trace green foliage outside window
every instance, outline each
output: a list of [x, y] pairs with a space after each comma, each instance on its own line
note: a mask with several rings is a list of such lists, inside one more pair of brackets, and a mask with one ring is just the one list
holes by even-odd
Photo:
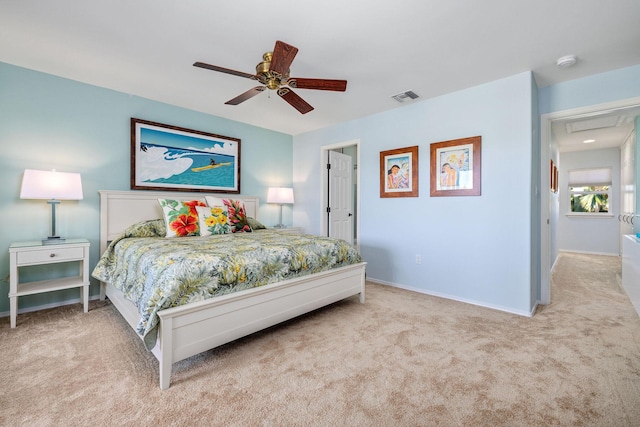
[[583, 187], [570, 187], [570, 192], [571, 212], [596, 213], [609, 213], [609, 186], [585, 186]]

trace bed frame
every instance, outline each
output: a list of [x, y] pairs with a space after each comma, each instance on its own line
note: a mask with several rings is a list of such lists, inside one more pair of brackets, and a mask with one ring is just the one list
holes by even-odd
[[[158, 312], [160, 321], [156, 346], [151, 350], [159, 362], [159, 381], [161, 390], [169, 388], [172, 365], [176, 362], [351, 296], [359, 295], [360, 302], [365, 303], [365, 262], [357, 264], [289, 280], [164, 310]], [[179, 200], [204, 199], [205, 193], [188, 193], [140, 191], [111, 191], [101, 190], [100, 195], [100, 254], [104, 253], [110, 241], [116, 238], [130, 225], [143, 220], [162, 218], [162, 212], [157, 198], [171, 198]], [[123, 293], [107, 283], [101, 283], [101, 300], [107, 296], [134, 330], [140, 318], [135, 305], [125, 298]], [[244, 201], [247, 215], [257, 219], [259, 198], [251, 196], [211, 194], [220, 198], [231, 198]]]

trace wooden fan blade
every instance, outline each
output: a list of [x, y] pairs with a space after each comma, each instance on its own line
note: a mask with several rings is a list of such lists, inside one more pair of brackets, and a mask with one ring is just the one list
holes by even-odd
[[251, 98], [260, 93], [266, 89], [264, 86], [257, 86], [230, 100], [226, 102], [225, 103], [225, 104], [232, 105], [237, 105]]
[[345, 80], [318, 79], [308, 78], [290, 78], [288, 81], [288, 85], [295, 88], [304, 89], [326, 90], [331, 91], [346, 91], [347, 81]]
[[257, 80], [257, 76], [239, 71], [229, 69], [225, 68], [200, 62], [196, 62], [192, 65], [202, 68], [220, 72], [233, 75], [247, 78]]
[[287, 44], [281, 41], [276, 41], [270, 65], [269, 71], [276, 73], [282, 76], [286, 74], [298, 51], [296, 47]]
[[291, 90], [287, 88], [280, 88], [277, 92], [284, 100], [296, 109], [302, 114], [305, 114], [313, 110], [314, 108]]

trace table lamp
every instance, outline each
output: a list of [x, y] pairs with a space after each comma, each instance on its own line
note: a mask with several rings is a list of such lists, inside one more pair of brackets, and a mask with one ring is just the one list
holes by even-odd
[[277, 187], [270, 187], [268, 190], [267, 203], [279, 204], [280, 208], [279, 220], [279, 224], [275, 225], [274, 228], [286, 228], [282, 221], [282, 204], [294, 204], [293, 188]]
[[56, 234], [56, 205], [60, 203], [60, 200], [83, 200], [83, 195], [80, 173], [69, 173], [52, 171], [48, 171], [25, 169], [23, 177], [20, 195], [20, 199], [46, 199], [51, 206], [51, 235], [47, 238], [42, 240], [42, 244], [57, 244], [66, 241]]

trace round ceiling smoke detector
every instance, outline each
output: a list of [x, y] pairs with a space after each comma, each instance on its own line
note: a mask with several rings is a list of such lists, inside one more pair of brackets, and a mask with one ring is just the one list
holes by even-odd
[[561, 68], [566, 68], [574, 65], [577, 61], [577, 57], [574, 55], [568, 55], [560, 58], [556, 60], [556, 65]]

